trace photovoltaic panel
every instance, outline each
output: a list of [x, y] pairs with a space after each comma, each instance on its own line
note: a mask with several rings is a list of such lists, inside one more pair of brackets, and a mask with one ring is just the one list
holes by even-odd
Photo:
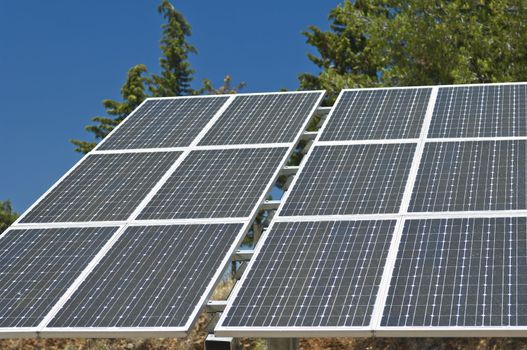
[[220, 118], [213, 126], [201, 141], [199, 145], [255, 144], [260, 143], [283, 143], [294, 142], [297, 135], [306, 121], [320, 102], [324, 92], [318, 91], [316, 92], [301, 92], [255, 95], [238, 95], [227, 108]]
[[116, 227], [101, 227], [97, 228], [10, 229], [0, 240], [0, 328], [17, 327], [37, 327], [51, 309], [117, 229]]
[[333, 108], [333, 112], [321, 137], [320, 141], [355, 140], [390, 139], [419, 138], [432, 88], [409, 88], [405, 89], [359, 90], [344, 91], [337, 103]]
[[438, 95], [429, 131], [429, 137], [433, 138], [454, 137], [488, 137], [511, 136], [527, 136], [527, 84], [516, 85], [500, 85], [449, 87], [439, 88]]
[[154, 152], [152, 153], [95, 154], [89, 156], [22, 218], [21, 223], [68, 222], [126, 220], [156, 183], [160, 179], [179, 156], [182, 152]]
[[149, 99], [129, 117], [108, 137], [100, 145], [97, 150], [108, 150], [177, 147], [189, 146], [194, 139], [227, 101], [229, 96], [217, 96], [213, 97], [193, 97], [166, 99]]
[[214, 274], [234, 243], [243, 225], [239, 224], [211, 224], [205, 225], [137, 226], [128, 227], [123, 234], [49, 324], [47, 328], [66, 327], [72, 328], [95, 327], [186, 327], [192, 317], [196, 317], [197, 309], [201, 307], [198, 302], [205, 292]]
[[256, 257], [253, 265], [234, 298], [232, 305], [227, 311], [222, 326], [229, 327], [363, 327], [369, 326], [396, 220], [385, 221], [324, 221], [275, 223]]
[[377, 213], [394, 213], [398, 212], [415, 149], [415, 144], [407, 143], [403, 144], [372, 144], [354, 145], [316, 146], [306, 163], [281, 211], [279, 216], [316, 215], [370, 214]]
[[138, 220], [196, 218], [248, 217], [280, 166], [289, 149], [285, 147], [279, 148], [253, 148], [192, 151], [160, 189], [139, 215]]
[[527, 209], [526, 182], [526, 140], [507, 140], [505, 141], [435, 142], [426, 144], [420, 167], [418, 172], [409, 210], [413, 212], [448, 211], [501, 210], [508, 210]]
[[463, 327], [472, 326], [527, 326], [527, 219], [523, 217], [500, 218], [425, 219], [406, 221], [385, 307], [381, 325], [398, 327], [411, 326], [427, 326], [430, 331], [435, 326]]

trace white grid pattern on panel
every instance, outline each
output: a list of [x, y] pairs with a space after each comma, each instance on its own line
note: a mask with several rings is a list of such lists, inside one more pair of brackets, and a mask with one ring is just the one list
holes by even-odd
[[507, 218], [476, 218], [407, 220], [395, 269], [382, 324], [390, 326], [497, 326], [501, 325], [512, 326], [526, 324], [527, 316], [525, 311], [527, 300], [525, 292], [527, 259], [526, 248], [526, 217], [509, 217]]
[[383, 89], [362, 91], [348, 90], [344, 91], [341, 100], [335, 106], [332, 118], [321, 137], [322, 140], [353, 140], [376, 139], [400, 139], [419, 136], [431, 88], [415, 89], [397, 90]]
[[266, 180], [276, 169], [281, 162], [288, 148], [274, 148], [238, 149], [199, 151], [193, 151], [171, 176], [143, 210], [137, 218], [139, 220], [172, 219], [226, 217], [247, 217], [256, 201], [261, 195], [261, 191], [265, 189]]
[[125, 121], [117, 131], [100, 143], [98, 150], [130, 149], [139, 148], [153, 148], [187, 146], [229, 98], [225, 95], [215, 97], [204, 97], [182, 98], [167, 100], [148, 100]]
[[[92, 259], [96, 253], [110, 238], [118, 228], [114, 227], [98, 228], [27, 229], [8, 229], [2, 236], [0, 243], [0, 335], [9, 329], [26, 328], [36, 328], [41, 318], [46, 315], [54, 304], [73, 281], [78, 273], [84, 269], [84, 265]], [[37, 284], [33, 283], [36, 275], [45, 277]]]
[[[287, 146], [282, 159], [270, 178], [259, 198], [248, 216], [240, 218], [234, 217], [211, 219], [150, 220], [144, 221], [136, 220], [137, 216], [192, 151], [202, 149], [224, 149], [220, 146], [208, 146], [198, 147], [197, 145], [201, 139], [209, 130], [234, 98], [232, 95], [215, 116], [199, 134], [190, 145], [184, 149], [182, 154], [148, 194], [143, 201], [129, 217], [118, 233], [122, 234], [127, 227], [145, 225], [182, 224], [180, 225], [206, 223], [242, 223], [243, 227], [230, 245], [229, 250], [215, 272], [213, 277], [208, 284], [184, 327], [160, 327], [106, 328], [102, 327], [82, 328], [49, 328], [48, 324], [75, 292], [101, 260], [113, 246], [119, 237], [115, 237], [110, 243], [79, 277], [60, 301], [46, 317], [39, 327], [38, 334], [44, 337], [57, 337], [86, 336], [93, 337], [140, 336], [172, 336], [176, 337], [185, 336], [188, 331], [197, 318], [203, 306], [212, 293], [214, 287], [221, 277], [226, 267], [230, 261], [231, 255], [235, 252], [249, 228], [252, 221], [257, 214], [258, 209], [265, 199], [266, 194], [271, 190], [279, 174], [281, 168], [285, 165], [293, 150], [322, 100], [324, 93], [320, 93], [318, 100], [304, 121], [301, 128], [297, 133], [293, 142], [285, 144], [256, 144], [251, 147], [244, 145], [229, 145], [228, 149], [266, 148], [278, 146]], [[129, 153], [128, 149], [121, 153]], [[106, 153], [104, 150], [99, 153]]]
[[[384, 247], [389, 245], [395, 220], [381, 222], [361, 219], [361, 221], [311, 222], [298, 222], [276, 223], [266, 236], [266, 241], [252, 267], [253, 275], [247, 277], [237, 295], [239, 301], [231, 310], [227, 317], [227, 325], [233, 327], [241, 323], [249, 327], [268, 326], [272, 327], [289, 326], [324, 327], [344, 324], [350, 327], [368, 327], [372, 308], [380, 276], [376, 271], [382, 270], [387, 251]], [[290, 312], [282, 313], [282, 308], [286, 308]]]
[[440, 89], [434, 115], [434, 119], [430, 127], [429, 136], [434, 137], [478, 137], [501, 136], [527, 136], [526, 104], [525, 95], [527, 91], [527, 86], [522, 84], [511, 84], [507, 85], [491, 85], [471, 87], [445, 87]]
[[144, 193], [152, 187], [151, 183], [156, 183], [181, 154], [179, 151], [158, 153], [118, 154], [101, 155], [97, 154], [88, 156], [83, 163], [79, 166], [36, 206], [21, 219], [20, 223], [80, 222], [103, 221], [119, 221], [126, 220], [144, 197]]
[[305, 116], [312, 107], [312, 103], [320, 97], [321, 91], [307, 92], [285, 92], [281, 94], [253, 95], [237, 94], [234, 100], [223, 114], [221, 119], [216, 123], [200, 142], [200, 145], [212, 145], [266, 143], [277, 142], [291, 142], [296, 134], [298, 127], [303, 124]]
[[442, 211], [507, 210], [526, 209], [525, 178], [526, 178], [525, 163], [527, 145], [525, 140], [505, 141], [480, 141], [466, 142], [430, 142], [426, 144], [409, 210], [419, 212]]
[[97, 266], [79, 290], [67, 303], [50, 323], [50, 328], [63, 327], [160, 327], [184, 327], [201, 294], [193, 292], [204, 290], [216, 269], [217, 262], [223, 259], [233, 240], [242, 228], [243, 224], [227, 224], [201, 225], [145, 226], [128, 226], [126, 232]]

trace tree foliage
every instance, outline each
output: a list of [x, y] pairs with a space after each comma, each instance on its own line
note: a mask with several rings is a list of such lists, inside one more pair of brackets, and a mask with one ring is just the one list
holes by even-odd
[[[113, 116], [113, 118], [103, 117], [94, 117], [91, 119], [99, 125], [90, 125], [85, 127], [85, 130], [94, 134], [95, 138], [98, 140], [102, 139], [129, 114], [144, 101], [147, 96], [145, 89], [145, 85], [149, 79], [143, 75], [147, 72], [147, 66], [140, 64], [131, 68], [128, 72], [126, 81], [121, 90], [121, 94], [123, 101], [119, 102], [114, 100], [103, 100], [103, 105], [108, 115]], [[76, 140], [70, 140], [76, 147], [76, 151], [83, 153], [88, 153], [96, 146], [96, 142], [92, 142]]]
[[12, 206], [10, 200], [5, 200], [7, 201], [0, 201], [0, 233], [4, 231], [6, 229], [17, 219], [19, 215], [12, 210]]
[[243, 82], [233, 87], [231, 77], [227, 75], [222, 86], [215, 88], [209, 79], [203, 79], [203, 87], [197, 90], [190, 88], [194, 72], [188, 59], [191, 53], [197, 53], [196, 48], [186, 41], [191, 34], [191, 27], [183, 15], [173, 7], [169, 0], [162, 0], [157, 10], [163, 17], [165, 22], [162, 26], [162, 36], [160, 42], [160, 47], [162, 55], [160, 59], [160, 74], [149, 74], [146, 66], [142, 64], [136, 65], [129, 70], [126, 81], [121, 90], [122, 102], [111, 100], [103, 100], [103, 105], [108, 116], [104, 117], [99, 116], [91, 118], [95, 125], [86, 126], [85, 130], [93, 134], [95, 141], [70, 140], [75, 146], [75, 151], [86, 154], [96, 146], [97, 142], [106, 136], [125, 118], [149, 96], [160, 97], [201, 94], [223, 94], [236, 93], [245, 86]]
[[232, 78], [228, 74], [224, 79], [222, 85], [216, 88], [209, 79], [203, 79], [203, 87], [195, 92], [198, 94], [233, 94], [237, 93], [246, 86], [246, 82], [241, 82], [233, 86], [232, 82]]
[[163, 55], [160, 61], [161, 75], [152, 75], [150, 90], [154, 96], [174, 96], [191, 94], [193, 91], [190, 86], [193, 76], [194, 71], [190, 66], [188, 59], [189, 53], [197, 53], [196, 48], [187, 42], [187, 37], [191, 36], [191, 27], [183, 15], [173, 7], [171, 3], [167, 0], [162, 0], [158, 7], [158, 11], [166, 21], [162, 26], [161, 50]]
[[410, 1], [396, 0], [358, 0], [353, 2], [346, 0], [343, 4], [332, 10], [329, 17], [331, 23], [328, 32], [313, 26], [304, 33], [308, 43], [318, 51], [318, 55], [309, 54], [309, 59], [321, 69], [319, 75], [300, 74], [301, 89], [328, 89], [330, 100], [335, 98], [341, 88], [380, 86], [474, 83], [527, 80], [527, 3], [522, 0], [501, 0], [441, 1], [419, 0]]

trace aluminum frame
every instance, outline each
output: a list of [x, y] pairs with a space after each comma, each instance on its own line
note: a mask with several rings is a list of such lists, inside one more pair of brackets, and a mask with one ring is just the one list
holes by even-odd
[[[371, 336], [394, 337], [461, 337], [487, 336], [500, 337], [527, 336], [527, 326], [479, 327], [392, 327], [384, 327], [380, 325], [398, 252], [405, 221], [412, 219], [497, 217], [527, 217], [527, 210], [426, 212], [407, 212], [426, 143], [435, 142], [489, 141], [500, 140], [527, 140], [527, 136], [485, 137], [427, 138], [439, 89], [449, 87], [493, 86], [510, 85], [527, 85], [527, 81], [518, 83], [472, 84], [402, 87], [354, 89], [345, 89], [341, 91], [318, 133], [310, 149], [304, 158], [288, 190], [284, 195], [281, 203], [268, 229], [263, 234], [255, 250], [254, 254], [241, 279], [232, 292], [224, 312], [220, 318], [214, 332], [219, 336], [267, 337], [324, 337], [347, 336], [352, 337]], [[282, 222], [317, 221], [372, 220], [386, 220], [397, 220], [372, 314], [370, 325], [366, 327], [231, 327], [223, 325], [224, 321], [253, 266], [275, 223]], [[387, 144], [390, 143], [413, 143], [417, 145], [398, 214], [374, 214], [340, 215], [281, 216], [281, 212], [316, 146], [368, 144]], [[405, 89], [420, 89], [423, 88], [432, 88], [419, 138], [395, 139], [350, 140], [336, 141], [319, 141], [344, 93], [350, 91]]]

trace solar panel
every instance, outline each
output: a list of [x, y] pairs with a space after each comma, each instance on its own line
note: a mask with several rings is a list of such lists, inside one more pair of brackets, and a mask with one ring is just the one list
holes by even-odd
[[435, 142], [426, 144], [410, 205], [410, 212], [493, 210], [508, 210], [527, 209], [526, 186], [527, 182], [525, 161], [527, 144], [525, 140], [507, 140], [503, 141]]
[[[276, 214], [241, 282], [236, 288], [215, 330], [219, 336], [269, 336], [273, 337], [386, 335], [391, 336], [520, 336], [527, 326], [527, 274], [522, 269], [527, 262], [527, 183], [525, 162], [527, 150], [525, 83], [493, 86], [350, 90], [342, 91]], [[355, 275], [363, 272], [354, 261], [361, 260], [374, 267], [368, 288], [345, 277], [348, 267]], [[359, 222], [365, 225], [388, 225], [379, 231], [349, 230], [349, 226]], [[371, 251], [347, 249], [351, 242], [380, 244]], [[344, 228], [342, 240], [333, 240], [336, 227]], [[368, 301], [352, 305], [344, 300], [352, 298]], [[379, 214], [379, 221], [372, 221], [372, 214]], [[343, 286], [349, 288], [342, 295], [338, 293]], [[357, 232], [369, 232], [365, 237], [357, 236]], [[441, 141], [433, 138], [461, 138]]]
[[189, 218], [204, 218], [247, 217], [261, 198], [269, 183], [274, 177], [289, 150], [286, 146], [278, 148], [253, 148], [192, 151], [160, 189], [139, 215], [138, 220]]
[[111, 221], [126, 220], [147, 194], [179, 156], [181, 152], [155, 152], [151, 153], [95, 154], [89, 156], [83, 161], [24, 216], [20, 222], [24, 223], [67, 222], [100, 221]]
[[511, 136], [527, 136], [527, 85], [486, 85], [480, 86], [446, 87], [439, 88], [438, 95], [429, 131], [429, 137], [433, 138], [456, 137], [488, 137]]
[[219, 119], [201, 141], [199, 145], [220, 145], [243, 144], [274, 143], [287, 143], [294, 142], [299, 130], [313, 113], [324, 95], [324, 91], [314, 92], [293, 92], [289, 93], [237, 95]]
[[382, 320], [382, 326], [402, 327], [425, 326], [429, 329], [441, 326], [454, 327], [527, 326], [527, 217], [509, 217], [507, 218], [469, 218], [408, 220], [405, 224]]
[[226, 310], [226, 316], [221, 325], [229, 327], [264, 327], [272, 330], [281, 327], [369, 327], [372, 312], [396, 220], [376, 221], [366, 221], [320, 221], [275, 223], [255, 259], [249, 273], [242, 282], [244, 287], [238, 289], [230, 309]]
[[117, 229], [116, 227], [100, 227], [95, 228], [11, 229], [0, 238], [0, 328], [12, 328], [37, 327], [54, 305]]
[[239, 237], [242, 224], [212, 224], [206, 225], [138, 226], [129, 227], [48, 325], [48, 329], [60, 327], [77, 328], [135, 327], [140, 328], [154, 327], [158, 328], [175, 327], [189, 328], [201, 307], [199, 300], [211, 292], [211, 281], [219, 266], [228, 258], [228, 254]]
[[108, 137], [99, 145], [98, 150], [140, 149], [145, 148], [160, 148], [189, 146], [195, 138], [226, 102], [229, 96], [199, 97], [192, 97], [182, 97], [166, 99], [148, 99], [132, 114]]
[[415, 144], [406, 143], [404, 144], [389, 144], [316, 146], [306, 163], [280, 213], [281, 216], [365, 214], [398, 212], [404, 189], [415, 150]]
[[431, 92], [430, 88], [409, 88], [405, 89], [355, 90], [343, 91], [336, 104], [333, 108], [332, 114], [325, 128], [321, 138], [322, 141], [353, 140], [393, 139], [418, 138], [420, 133]]
[[[246, 232], [266, 194], [271, 188], [323, 96], [323, 92], [308, 92], [234, 96], [148, 99], [105, 139], [94, 152], [86, 156], [17, 221], [7, 235], [0, 235], [0, 248], [14, 232], [51, 231], [58, 234], [47, 240], [53, 255], [41, 255], [39, 248], [26, 248], [13, 258], [8, 254], [9, 261], [3, 261], [0, 249], [0, 262], [11, 268], [13, 259], [18, 259], [15, 272], [4, 278], [15, 287], [2, 289], [2, 269], [0, 269], [0, 337], [27, 336], [64, 337], [183, 336], [189, 331]], [[215, 140], [208, 146], [197, 145], [210, 128], [221, 119], [225, 124], [209, 135]], [[75, 238], [83, 232], [109, 232], [104, 241], [91, 238], [77, 242]], [[47, 277], [46, 281], [34, 277], [31, 281], [19, 279], [20, 274], [24, 275], [24, 268]], [[261, 135], [255, 144], [237, 144], [244, 141], [241, 133], [250, 133], [251, 138]], [[2, 316], [2, 307], [15, 310], [9, 303], [17, 303], [17, 314]], [[71, 234], [67, 243], [73, 247], [63, 254], [62, 235]], [[235, 104], [228, 114], [222, 115], [228, 105], [237, 99], [244, 102]], [[239, 128], [231, 137], [224, 133], [237, 128], [230, 123], [239, 123]], [[40, 244], [42, 240], [32, 239], [27, 245]], [[25, 289], [28, 283], [35, 283], [38, 287]], [[2, 292], [10, 293], [5, 301]], [[31, 257], [39, 264], [33, 267]], [[11, 245], [5, 251], [12, 254]], [[22, 259], [29, 264], [22, 267]], [[262, 129], [252, 132], [254, 126]]]

